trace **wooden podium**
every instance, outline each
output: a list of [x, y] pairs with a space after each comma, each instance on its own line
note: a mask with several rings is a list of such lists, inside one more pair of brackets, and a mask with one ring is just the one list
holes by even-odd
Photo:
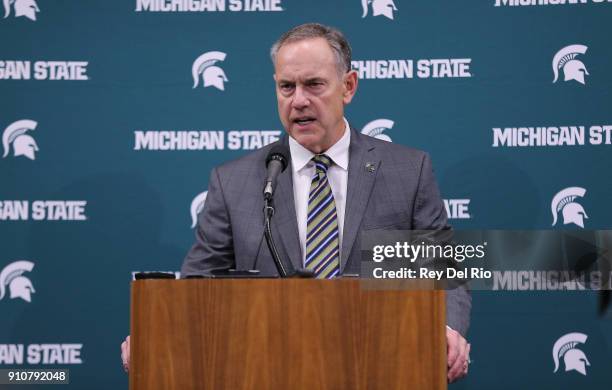
[[364, 288], [358, 279], [330, 280], [294, 279], [202, 279], [180, 280], [139, 280], [132, 283], [131, 322], [131, 363], [129, 379], [131, 390], [177, 389], [232, 390], [391, 390], [446, 389], [445, 299], [443, 291], [425, 291], [398, 289], [377, 290]]

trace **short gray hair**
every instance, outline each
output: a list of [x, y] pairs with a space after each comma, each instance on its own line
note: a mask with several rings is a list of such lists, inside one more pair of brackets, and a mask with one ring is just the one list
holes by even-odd
[[337, 29], [317, 23], [307, 23], [295, 27], [283, 34], [271, 47], [270, 54], [273, 64], [276, 64], [276, 57], [279, 50], [283, 45], [290, 43], [308, 39], [319, 38], [325, 39], [331, 48], [335, 55], [337, 68], [340, 75], [351, 70], [351, 49], [350, 45], [344, 36], [342, 32]]

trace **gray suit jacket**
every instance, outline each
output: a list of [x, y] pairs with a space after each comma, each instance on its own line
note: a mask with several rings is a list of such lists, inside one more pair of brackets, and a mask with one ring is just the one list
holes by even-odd
[[[428, 155], [421, 151], [373, 138], [351, 130], [346, 207], [340, 265], [342, 273], [359, 273], [361, 260], [360, 231], [373, 228], [428, 230], [448, 228], [446, 214], [441, 200]], [[242, 158], [213, 169], [209, 181], [208, 195], [203, 209], [199, 215], [195, 243], [185, 258], [181, 271], [182, 277], [205, 274], [211, 271], [233, 268], [246, 269], [257, 268], [265, 275], [278, 275], [263, 235], [263, 186], [265, 175], [265, 159], [273, 143]], [[275, 198], [275, 214], [273, 218], [273, 233], [280, 255], [285, 259], [290, 259], [296, 268], [301, 268], [301, 247], [299, 241], [292, 182], [292, 171], [290, 166], [279, 175]], [[447, 292], [447, 324], [465, 336], [469, 325], [471, 298], [467, 289], [459, 288]], [[288, 135], [278, 141], [288, 146]], [[366, 169], [366, 164], [373, 164], [376, 170]]]

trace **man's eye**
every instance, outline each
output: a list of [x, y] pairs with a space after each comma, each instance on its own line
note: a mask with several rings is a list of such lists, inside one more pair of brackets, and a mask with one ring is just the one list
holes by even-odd
[[280, 87], [280, 89], [284, 91], [288, 91], [293, 89], [293, 85], [289, 84], [281, 84]]

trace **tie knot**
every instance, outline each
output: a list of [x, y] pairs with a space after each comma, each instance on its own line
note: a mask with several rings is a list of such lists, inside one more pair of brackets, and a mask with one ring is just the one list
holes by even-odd
[[315, 155], [312, 159], [315, 163], [317, 172], [322, 172], [326, 173], [332, 162], [332, 161], [327, 155], [321, 154], [317, 154], [319, 155]]

